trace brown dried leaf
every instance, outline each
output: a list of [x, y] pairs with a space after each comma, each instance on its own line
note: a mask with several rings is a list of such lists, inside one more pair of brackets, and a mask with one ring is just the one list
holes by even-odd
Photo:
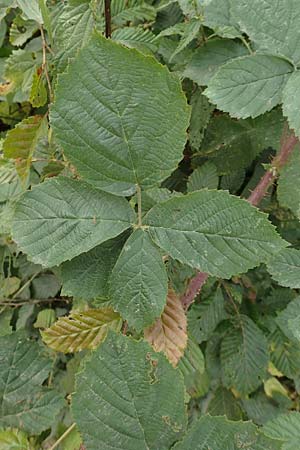
[[145, 338], [153, 347], [156, 352], [164, 352], [167, 357], [174, 367], [176, 366], [182, 356], [187, 345], [187, 322], [185, 313], [179, 297], [174, 291], [169, 290], [166, 306], [160, 318], [151, 326], [145, 329], [144, 334]]

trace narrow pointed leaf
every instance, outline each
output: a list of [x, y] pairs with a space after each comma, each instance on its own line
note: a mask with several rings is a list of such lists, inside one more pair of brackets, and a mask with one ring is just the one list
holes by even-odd
[[162, 258], [161, 252], [152, 241], [148, 233], [138, 228], [130, 237], [125, 244], [111, 275], [110, 282], [110, 293], [111, 303], [113, 306], [129, 324], [138, 330], [142, 330], [147, 326], [153, 323], [156, 318], [160, 316], [166, 303], [167, 291], [167, 275]]
[[210, 81], [207, 88], [204, 92], [212, 103], [216, 104], [218, 108], [229, 113], [232, 117], [241, 118], [256, 117], [270, 110], [282, 101], [282, 93], [289, 76], [293, 71], [293, 66], [284, 60], [273, 56], [258, 54], [235, 59], [222, 66], [216, 74]]
[[101, 346], [93, 352], [90, 359], [86, 362], [85, 368], [77, 375], [76, 392], [73, 398], [72, 411], [79, 430], [83, 438], [83, 445], [90, 450], [108, 450], [115, 448], [126, 450], [169, 450], [170, 446], [180, 437], [186, 426], [186, 415], [184, 403], [184, 387], [183, 378], [179, 371], [173, 368], [163, 355], [154, 352], [148, 343], [141, 341], [137, 342], [122, 335], [117, 335], [111, 332]]
[[33, 262], [51, 267], [91, 249], [97, 245], [118, 235], [128, 228], [134, 220], [134, 213], [125, 199], [113, 196], [93, 188], [83, 182], [70, 179], [63, 177], [45, 181], [25, 194], [17, 204], [13, 227], [13, 237], [22, 251], [28, 254]]
[[283, 248], [286, 244], [277, 234], [274, 227], [267, 219], [266, 215], [254, 208], [247, 202], [222, 191], [215, 191], [203, 190], [180, 197], [175, 197], [153, 207], [145, 218], [145, 222], [149, 227], [149, 231], [155, 242], [175, 259], [192, 267], [219, 277], [228, 278], [235, 274], [242, 273], [268, 259]]
[[117, 331], [120, 327], [122, 321], [119, 315], [110, 308], [103, 308], [101, 309], [92, 309], [80, 312], [72, 312], [69, 316], [60, 318], [49, 328], [41, 332], [43, 340], [51, 349], [65, 353], [71, 353], [80, 351], [84, 349], [95, 349], [105, 338], [109, 328], [113, 329]]
[[185, 313], [179, 296], [173, 291], [169, 290], [167, 298], [167, 302], [161, 317], [151, 326], [144, 330], [145, 339], [150, 343], [156, 352], [163, 352], [167, 357], [174, 367], [176, 366], [183, 355], [187, 344], [187, 322]]
[[56, 91], [56, 100], [52, 108], [51, 120], [55, 134], [67, 156], [86, 180], [104, 190], [121, 195], [128, 195], [134, 192], [137, 184], [147, 187], [157, 185], [172, 173], [182, 156], [189, 119], [189, 110], [178, 79], [152, 58], [144, 56], [133, 49], [129, 49], [95, 34], [70, 67], [67, 74], [60, 77]]

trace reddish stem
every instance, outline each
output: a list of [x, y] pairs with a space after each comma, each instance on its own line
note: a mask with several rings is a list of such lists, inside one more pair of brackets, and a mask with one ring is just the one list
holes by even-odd
[[111, 38], [111, 0], [105, 0], [104, 3], [105, 24], [105, 37], [107, 38]]
[[[257, 206], [268, 192], [268, 190], [277, 178], [279, 170], [286, 164], [290, 155], [298, 142], [298, 138], [294, 134], [287, 135], [286, 129], [283, 134], [280, 150], [278, 154], [273, 160], [270, 168], [263, 176], [247, 200], [254, 206]], [[186, 311], [194, 301], [196, 296], [199, 294], [209, 275], [203, 272], [198, 272], [190, 281], [184, 294], [181, 299], [184, 308]]]

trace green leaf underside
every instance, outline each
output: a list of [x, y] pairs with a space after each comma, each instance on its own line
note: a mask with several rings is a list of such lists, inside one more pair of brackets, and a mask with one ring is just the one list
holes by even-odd
[[8, 336], [0, 337], [0, 404], [1, 408], [0, 419], [0, 427], [7, 426], [17, 427], [33, 434], [38, 434], [49, 427], [64, 404], [62, 397], [53, 390], [41, 386], [51, 370], [51, 360], [42, 355], [40, 347], [36, 342], [27, 340], [25, 335], [16, 332]]
[[59, 177], [44, 182], [25, 194], [18, 203], [13, 225], [13, 237], [23, 251], [28, 254], [32, 261], [49, 267], [57, 265], [64, 261], [71, 259], [120, 234], [129, 227], [134, 220], [134, 213], [126, 200], [98, 190], [81, 181], [77, 181], [63, 177]]
[[49, 328], [41, 333], [44, 342], [52, 349], [65, 353], [71, 353], [87, 349], [94, 349], [105, 339], [109, 327], [118, 331], [121, 322], [119, 314], [115, 313], [111, 308], [104, 308], [102, 309], [91, 309], [86, 311], [73, 313], [69, 316], [61, 318]]
[[129, 49], [95, 34], [70, 67], [68, 73], [60, 77], [56, 93], [56, 100], [52, 108], [51, 121], [57, 138], [71, 162], [76, 166], [83, 178], [101, 189], [121, 195], [128, 195], [134, 193], [136, 184], [147, 187], [158, 184], [174, 170], [182, 156], [189, 119], [189, 110], [178, 79], [151, 57], [144, 56], [133, 49]]
[[201, 418], [194, 422], [183, 440], [174, 447], [174, 450], [237, 450], [241, 449], [254, 450], [280, 450], [281, 443], [270, 439], [260, 434], [256, 426], [250, 422], [237, 422], [229, 421], [224, 417], [212, 417], [208, 415]]
[[110, 450], [114, 448], [124, 450], [168, 450], [172, 443], [178, 439], [186, 426], [186, 416], [184, 404], [184, 389], [183, 378], [179, 371], [173, 368], [163, 355], [154, 352], [148, 344], [142, 341], [137, 342], [127, 337], [110, 332], [104, 343], [94, 352], [86, 363], [82, 372], [78, 374], [72, 409], [75, 421], [83, 438], [84, 445], [90, 450]]
[[62, 291], [62, 295], [78, 297], [88, 300], [96, 299], [104, 300], [108, 300], [108, 281], [112, 270], [118, 258], [124, 242], [124, 235], [108, 241], [107, 241], [91, 250], [78, 256], [70, 261], [63, 263], [61, 267], [61, 275], [63, 286]]
[[286, 61], [275, 56], [256, 54], [235, 59], [223, 65], [209, 83], [208, 87], [204, 93], [209, 98], [211, 102], [216, 104], [218, 108], [229, 113], [233, 117], [239, 118], [256, 117], [270, 110], [282, 101], [282, 91], [288, 79], [289, 74], [293, 73], [293, 66]]
[[295, 130], [296, 135], [300, 137], [300, 119], [299, 115], [300, 101], [300, 71], [293, 73], [287, 83], [283, 92], [283, 113], [288, 119], [289, 124], [291, 129]]
[[161, 252], [152, 241], [148, 232], [140, 229], [135, 231], [126, 242], [122, 251], [112, 272], [110, 280], [110, 299], [113, 306], [129, 324], [138, 330], [140, 330], [153, 323], [155, 319], [159, 317], [163, 310], [166, 302], [168, 283], [167, 273], [163, 262]]
[[300, 251], [295, 249], [291, 249], [287, 248], [282, 250], [282, 251], [269, 261], [268, 266], [267, 264], [268, 271], [272, 276], [272, 278], [276, 281], [282, 286], [289, 287], [293, 289], [300, 289]]
[[206, 44], [199, 48], [194, 52], [191, 60], [188, 64], [184, 72], [184, 76], [194, 81], [200, 85], [207, 85], [211, 79], [222, 65], [235, 58], [248, 55], [248, 51], [244, 45], [236, 41], [220, 39], [216, 39], [207, 42]]
[[298, 0], [280, 0], [276, 1], [270, 0], [253, 0], [250, 2], [247, 0], [231, 0], [231, 10], [235, 19], [239, 24], [243, 31], [245, 31], [255, 43], [257, 43], [262, 50], [266, 50], [273, 54], [277, 54], [282, 55], [291, 59], [297, 64], [300, 60], [300, 31], [299, 27], [300, 13], [300, 4]]
[[225, 387], [235, 389], [242, 394], [246, 395], [252, 392], [260, 386], [266, 374], [267, 365], [269, 360], [268, 348], [265, 336], [252, 320], [247, 316], [240, 316], [237, 327], [230, 330], [222, 341], [221, 350], [222, 377]]
[[235, 20], [232, 14], [231, 9], [231, 0], [212, 0], [205, 6], [204, 15], [204, 21], [205, 25], [211, 28], [219, 35], [225, 37], [233, 38], [241, 36], [238, 25]]
[[215, 191], [203, 190], [180, 197], [175, 197], [152, 208], [145, 218], [145, 224], [149, 226], [150, 233], [155, 242], [175, 259], [192, 267], [219, 277], [228, 278], [239, 273], [242, 273], [268, 259], [286, 246], [264, 214], [260, 212], [245, 201], [231, 195], [224, 191]]

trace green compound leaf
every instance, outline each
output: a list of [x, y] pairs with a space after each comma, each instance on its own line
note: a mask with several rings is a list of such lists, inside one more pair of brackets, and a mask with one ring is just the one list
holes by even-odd
[[223, 384], [228, 388], [233, 388], [243, 395], [251, 393], [261, 385], [265, 376], [269, 358], [267, 340], [262, 332], [248, 316], [241, 315], [234, 326], [226, 335], [221, 344], [221, 359]]
[[212, 77], [213, 77], [221, 66], [229, 61], [242, 56], [248, 55], [248, 52], [245, 46], [238, 42], [230, 40], [221, 39], [209, 40], [205, 45], [195, 50], [191, 60], [188, 64], [184, 72], [184, 76], [194, 81], [200, 85], [207, 85]]
[[281, 169], [278, 183], [277, 194], [280, 205], [286, 208], [289, 208], [298, 219], [300, 219], [300, 179], [299, 175], [300, 157], [300, 152], [299, 145], [297, 145], [296, 149], [290, 156], [288, 161], [282, 169]]
[[138, 229], [130, 236], [125, 245], [111, 274], [110, 283], [110, 298], [112, 306], [116, 309], [129, 324], [139, 331], [152, 324], [156, 318], [160, 316], [164, 308], [166, 302], [168, 286], [168, 282], [167, 275], [162, 258], [161, 252], [152, 241], [148, 232]]
[[293, 73], [293, 66], [284, 60], [274, 56], [258, 54], [235, 59], [222, 66], [216, 74], [210, 81], [207, 88], [204, 92], [212, 103], [216, 104], [218, 108], [229, 113], [233, 117], [239, 118], [256, 117], [270, 110], [281, 102], [283, 89], [288, 79], [289, 74]]
[[122, 322], [120, 316], [110, 308], [104, 308], [102, 309], [92, 309], [80, 312], [72, 312], [69, 316], [60, 318], [49, 328], [41, 332], [43, 340], [51, 349], [65, 353], [71, 353], [80, 351], [84, 349], [95, 349], [105, 338], [109, 328], [119, 331]]
[[299, 447], [300, 433], [300, 412], [291, 412], [288, 414], [283, 414], [276, 418], [268, 422], [263, 428], [263, 432], [268, 436], [273, 439], [283, 441], [282, 450], [295, 450]]
[[282, 286], [287, 287], [294, 289], [300, 289], [300, 252], [299, 250], [287, 248], [288, 249], [284, 249], [268, 262], [267, 267], [268, 271], [271, 275], [274, 280]]
[[78, 374], [72, 409], [75, 421], [82, 436], [85, 447], [90, 450], [110, 450], [114, 448], [125, 450], [168, 450], [175, 440], [179, 439], [186, 426], [186, 415], [184, 403], [184, 387], [183, 378], [180, 372], [172, 367], [163, 355], [154, 352], [146, 342], [141, 341], [137, 342], [130, 338], [110, 332], [104, 343], [94, 351], [82, 372]]
[[0, 405], [1, 409], [0, 418], [0, 427], [16, 427], [33, 434], [38, 434], [42, 431], [50, 427], [53, 423], [57, 415], [64, 405], [64, 400], [56, 391], [41, 386], [50, 372], [52, 365], [52, 361], [42, 354], [42, 350], [38, 343], [28, 340], [23, 333], [15, 333], [0, 338]]
[[293, 73], [286, 85], [283, 92], [283, 111], [284, 115], [288, 118], [289, 124], [291, 129], [295, 130], [296, 135], [300, 137], [300, 119], [299, 115], [300, 101], [300, 72], [298, 71]]
[[297, 64], [300, 60], [300, 31], [299, 27], [300, 11], [300, 4], [298, 0], [280, 0], [276, 1], [270, 0], [253, 0], [250, 2], [247, 0], [231, 0], [231, 11], [235, 19], [239, 24], [242, 30], [246, 32], [250, 37], [262, 50], [266, 50], [272, 54], [277, 54], [285, 56], [291, 59]]
[[83, 182], [62, 177], [58, 177], [44, 182], [25, 194], [17, 204], [13, 227], [13, 237], [23, 251], [28, 254], [33, 262], [50, 267], [61, 263], [91, 249], [97, 245], [120, 234], [129, 227], [135, 218], [133, 211], [126, 200], [98, 190]]
[[238, 450], [242, 449], [253, 450], [281, 450], [281, 442], [270, 439], [260, 433], [258, 428], [252, 422], [240, 422], [230, 421], [223, 417], [212, 417], [206, 414], [194, 422], [183, 440], [174, 447], [174, 450]]
[[22, 431], [17, 429], [7, 429], [5, 430], [0, 430], [0, 446], [1, 450], [32, 450], [32, 448], [28, 440], [28, 438], [26, 434]]
[[151, 57], [147, 57], [139, 53], [134, 49], [129, 49], [95, 34], [70, 67], [68, 73], [60, 77], [56, 91], [56, 100], [52, 108], [51, 120], [55, 134], [67, 156], [86, 180], [101, 189], [120, 195], [129, 195], [135, 192], [137, 184], [146, 187], [157, 185], [172, 173], [182, 156], [182, 152], [186, 139], [186, 131], [189, 121], [189, 110], [178, 79]]
[[244, 272], [271, 258], [272, 255], [280, 251], [286, 244], [278, 235], [266, 216], [248, 203], [223, 191], [215, 191], [203, 190], [180, 197], [175, 197], [153, 207], [146, 216], [144, 220], [145, 224], [149, 226], [150, 233], [155, 242], [173, 258], [192, 267], [219, 277], [229, 278], [233, 275]]
[[111, 240], [107, 241], [91, 250], [78, 256], [70, 261], [63, 263], [61, 267], [61, 277], [63, 285], [62, 290], [62, 295], [71, 296], [88, 300], [96, 299], [105, 301], [109, 299], [108, 289], [109, 290], [108, 280], [112, 270], [118, 258], [124, 243], [124, 235]]

